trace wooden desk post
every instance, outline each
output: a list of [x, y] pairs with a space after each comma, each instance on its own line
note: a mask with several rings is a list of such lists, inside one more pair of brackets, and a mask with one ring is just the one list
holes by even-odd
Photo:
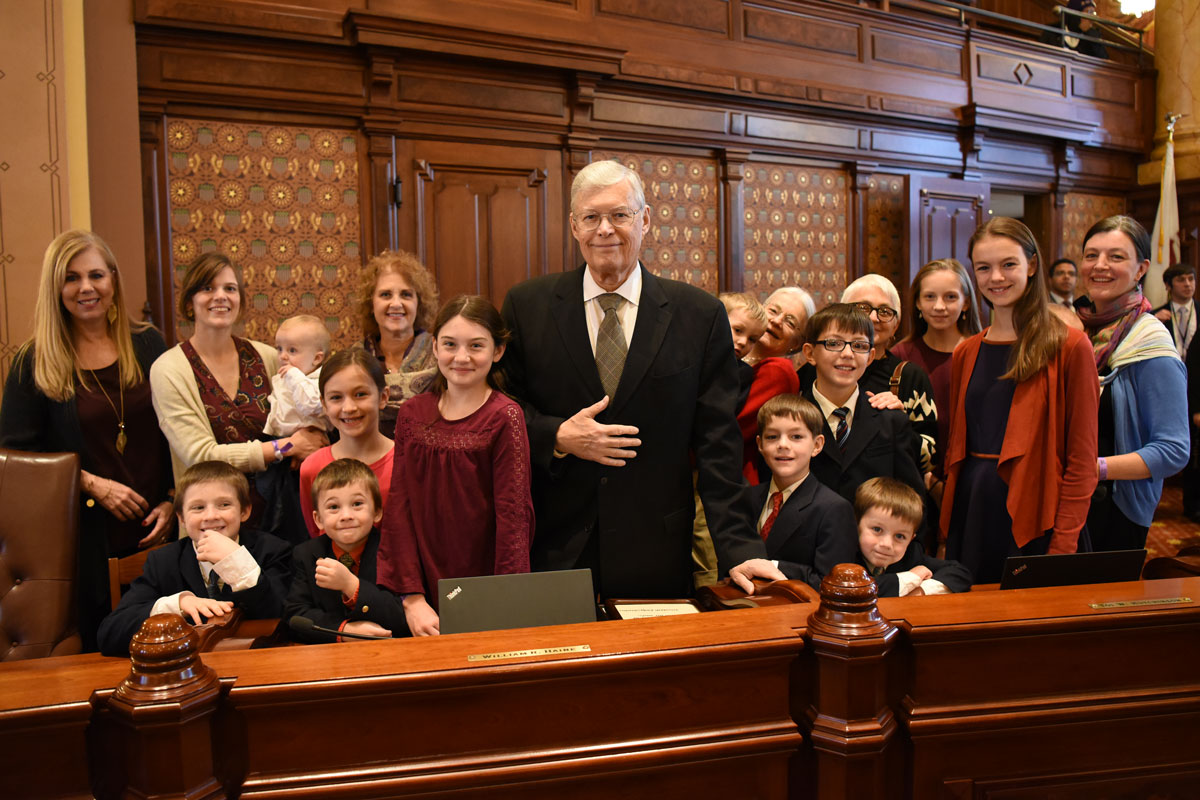
[[223, 800], [227, 795], [214, 776], [211, 722], [220, 694], [219, 677], [199, 659], [199, 635], [181, 616], [170, 614], [151, 615], [131, 641], [132, 671], [108, 698], [93, 696], [93, 705], [108, 711], [124, 769], [121, 797], [187, 798], [191, 800]]
[[820, 607], [809, 617], [807, 635], [817, 663], [817, 684], [807, 721], [817, 760], [817, 799], [822, 800], [837, 798], [879, 799], [896, 796], [896, 786], [888, 786], [886, 750], [898, 727], [886, 700], [887, 678], [884, 660], [898, 631], [877, 612], [875, 583], [861, 566], [841, 563], [822, 582]]

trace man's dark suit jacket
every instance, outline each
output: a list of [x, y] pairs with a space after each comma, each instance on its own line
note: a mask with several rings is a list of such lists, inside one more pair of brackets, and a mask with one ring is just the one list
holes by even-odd
[[[1200, 335], [1200, 317], [1195, 316], [1200, 312], [1200, 306], [1194, 298], [1191, 302], [1193, 318], [1197, 319], [1197, 334]], [[1172, 312], [1169, 319], [1162, 322], [1174, 342], [1174, 316]], [[1166, 303], [1158, 307], [1153, 309], [1151, 313], [1156, 314], [1161, 311], [1166, 310], [1170, 312], [1172, 309], [1171, 302], [1169, 299]], [[1198, 336], [1194, 336], [1194, 341]]]
[[[883, 574], [875, 578], [879, 597], [898, 597], [899, 587], [898, 574], [912, 570], [917, 566], [924, 566], [932, 572], [932, 578], [944, 584], [951, 593], [967, 592], [970, 588], [972, 583], [971, 571], [958, 561], [940, 559], [926, 554], [920, 543], [914, 539], [909, 544], [904, 556], [897, 562], [888, 566]], [[871, 567], [856, 547], [856, 562], [870, 571]]]
[[[903, 411], [872, 408], [865, 392], [860, 391], [857, 401], [848, 438], [844, 448], [840, 449], [827, 420], [823, 426], [824, 448], [812, 459], [810, 470], [824, 484], [852, 503], [858, 486], [866, 480], [876, 477], [892, 477], [912, 486], [924, 500], [925, 494], [924, 480], [914, 459], [914, 440], [910, 422]], [[803, 394], [813, 403], [817, 404], [811, 388]]]
[[514, 287], [506, 298], [502, 314], [513, 336], [503, 360], [509, 388], [525, 409], [530, 442], [537, 530], [531, 550], [534, 570], [574, 568], [595, 528], [601, 593], [607, 597], [680, 597], [692, 594], [691, 538], [694, 513], [691, 453], [698, 471], [698, 487], [723, 573], [746, 559], [764, 557], [764, 548], [754, 529], [740, 474], [742, 442], [734, 414], [740, 383], [726, 313], [717, 299], [687, 284], [657, 278], [642, 268], [642, 289], [635, 328], [616, 395], [596, 421], [637, 426], [642, 443], [624, 467], [608, 467], [572, 456], [554, 458], [556, 429], [568, 418], [605, 397], [588, 337], [583, 297], [583, 268], [536, 278]]
[[[141, 576], [135, 580], [115, 610], [104, 619], [97, 634], [102, 654], [113, 656], [128, 655], [129, 642], [149, 615], [157, 599], [187, 590], [200, 597], [207, 597], [207, 592], [191, 538], [184, 537], [149, 554]], [[290, 545], [274, 536], [244, 527], [239, 533], [239, 540], [248, 550], [260, 567], [260, 578], [254, 587], [235, 593], [225, 586], [219, 599], [231, 601], [251, 619], [279, 618], [283, 611], [290, 571], [289, 566]]]
[[[790, 579], [802, 580], [819, 591], [822, 578], [840, 563], [854, 563], [858, 551], [856, 521], [852, 505], [810, 474], [790, 496], [781, 508], [766, 541], [767, 558], [778, 561], [779, 569]], [[750, 488], [753, 507], [761, 513], [769, 497], [770, 481]]]
[[[360, 558], [358, 577], [360, 584], [357, 600], [353, 608], [346, 608], [340, 591], [317, 587], [315, 576], [316, 561], [322, 558], [333, 558], [332, 543], [327, 534], [295, 546], [292, 555], [291, 582], [284, 615], [287, 620], [296, 615], [306, 617], [319, 626], [336, 630], [345, 621], [369, 620], [391, 631], [394, 638], [406, 636], [408, 631], [402, 604], [397, 596], [376, 584], [376, 568], [380, 534], [378, 529], [372, 529]], [[336, 636], [315, 631], [300, 633], [292, 630], [293, 638], [310, 643], [336, 642]]]

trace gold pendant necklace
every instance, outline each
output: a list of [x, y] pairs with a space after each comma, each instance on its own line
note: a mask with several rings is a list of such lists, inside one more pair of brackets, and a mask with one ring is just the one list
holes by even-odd
[[127, 441], [125, 430], [123, 383], [121, 379], [120, 365], [118, 359], [118, 378], [120, 405], [120, 412], [110, 398], [96, 374], [95, 370], [89, 370], [101, 392], [118, 418], [118, 432], [115, 444], [118, 454], [123, 454]]

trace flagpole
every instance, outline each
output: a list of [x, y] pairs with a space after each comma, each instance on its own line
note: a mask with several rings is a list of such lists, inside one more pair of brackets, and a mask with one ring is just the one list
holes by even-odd
[[1170, 112], [1165, 115], [1167, 134], [1167, 141], [1164, 153], [1160, 181], [1160, 201], [1151, 238], [1151, 263], [1143, 282], [1145, 296], [1154, 308], [1167, 302], [1168, 294], [1162, 280], [1165, 270], [1178, 261], [1181, 249], [1178, 204], [1174, 165], [1173, 133], [1176, 122], [1185, 115]]

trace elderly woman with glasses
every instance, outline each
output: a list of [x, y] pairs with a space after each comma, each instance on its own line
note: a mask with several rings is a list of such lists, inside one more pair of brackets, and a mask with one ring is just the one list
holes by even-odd
[[789, 356], [801, 350], [808, 319], [815, 313], [815, 304], [808, 292], [798, 287], [782, 287], [771, 294], [763, 306], [768, 319], [766, 329], [744, 360], [754, 370], [746, 401], [738, 411], [738, 420], [744, 443], [743, 473], [750, 485], [757, 485], [761, 480], [769, 480], [770, 474], [758, 451], [756, 444], [758, 410], [772, 397], [782, 394], [796, 394], [799, 389], [799, 379]]

